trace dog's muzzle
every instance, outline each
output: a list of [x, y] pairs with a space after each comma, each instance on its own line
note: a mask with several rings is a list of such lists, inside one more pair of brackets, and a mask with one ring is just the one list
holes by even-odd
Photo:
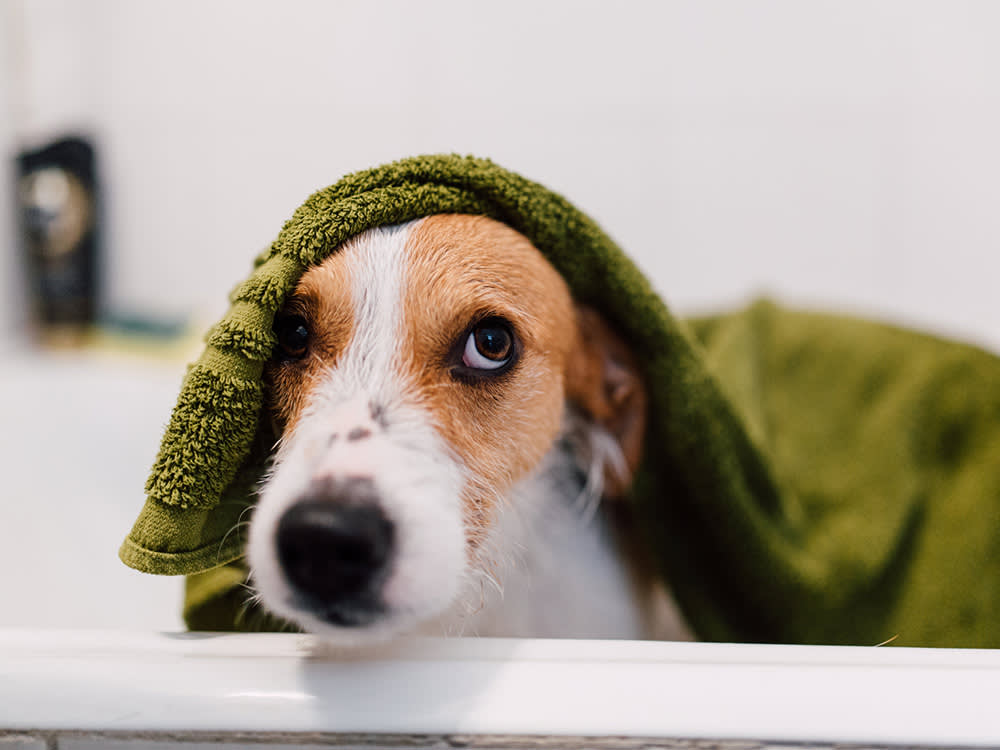
[[275, 537], [278, 561], [283, 575], [293, 592], [296, 606], [310, 611], [330, 624], [345, 627], [358, 627], [370, 624], [382, 614], [385, 608], [380, 593], [382, 585], [388, 576], [394, 549], [394, 526], [378, 505], [374, 484], [370, 479], [354, 478], [340, 481], [326, 480], [316, 482], [280, 516]]

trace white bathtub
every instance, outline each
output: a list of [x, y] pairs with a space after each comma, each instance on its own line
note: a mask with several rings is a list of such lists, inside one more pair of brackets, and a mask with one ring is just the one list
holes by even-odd
[[995, 702], [1000, 683], [1000, 652], [946, 650], [830, 648], [624, 642], [431, 639], [404, 641], [389, 651], [360, 658], [316, 656], [310, 637], [281, 634], [247, 635], [172, 634], [10, 629], [0, 632], [0, 725], [10, 733], [68, 744], [129, 742], [145, 749], [195, 742], [210, 746], [263, 739], [278, 745], [314, 743], [372, 747], [484, 745], [491, 747], [546, 743], [548, 747], [587, 747], [644, 747], [670, 739], [726, 741], [742, 740], [741, 748], [787, 743], [943, 746], [1000, 745], [1000, 713]]
[[184, 372], [184, 365], [102, 353], [72, 352], [39, 352], [15, 348], [0, 356], [0, 475], [3, 485], [0, 513], [0, 574], [4, 583], [4, 601], [0, 603], [0, 627], [123, 628], [141, 630], [175, 630], [182, 627], [179, 612], [182, 580], [147, 576], [127, 568], [117, 559], [117, 550], [143, 502], [143, 485]]
[[319, 656], [305, 635], [183, 635], [179, 614], [181, 581], [135, 574], [117, 561], [116, 551], [142, 501], [142, 485], [184, 368], [181, 364], [160, 365], [95, 355], [13, 352], [0, 362], [0, 407], [5, 429], [0, 432], [0, 466], [6, 489], [0, 509], [0, 562], [4, 596], [0, 609], [0, 748], [201, 748], [235, 744], [373, 747], [524, 747], [645, 747], [676, 741], [671, 747], [704, 747], [703, 741], [738, 741], [741, 748], [793, 743], [945, 746], [1000, 745], [1000, 651], [832, 648], [573, 641], [413, 640], [362, 658]]

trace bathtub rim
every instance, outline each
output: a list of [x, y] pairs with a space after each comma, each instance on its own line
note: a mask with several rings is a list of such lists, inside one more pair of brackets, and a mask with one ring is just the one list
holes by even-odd
[[1000, 744], [1000, 713], [994, 707], [1000, 683], [1000, 651], [986, 650], [791, 646], [610, 641], [415, 638], [363, 653], [329, 653], [310, 636], [287, 634], [219, 634], [7, 629], [0, 629], [0, 727], [11, 730], [47, 730], [462, 735], [586, 736], [967, 746]]

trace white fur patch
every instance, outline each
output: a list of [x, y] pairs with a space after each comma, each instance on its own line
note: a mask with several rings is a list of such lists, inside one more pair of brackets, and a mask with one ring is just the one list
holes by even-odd
[[588, 455], [579, 451], [594, 438], [578, 416], [567, 412], [559, 438], [532, 474], [519, 481], [496, 506], [495, 515], [473, 566], [467, 573], [462, 596], [447, 615], [421, 630], [426, 634], [545, 638], [550, 637], [635, 639], [645, 637], [646, 628], [628, 572], [618, 556], [603, 516], [597, 512], [604, 461], [615, 459], [602, 449], [606, 446], [587, 446]]
[[[408, 398], [411, 391], [400, 366], [401, 304], [406, 240], [413, 224], [367, 231], [342, 247], [352, 282], [355, 335], [336, 364], [322, 377], [294, 430], [282, 439], [272, 472], [262, 490], [250, 531], [248, 557], [260, 599], [268, 609], [313, 631], [347, 643], [377, 640], [407, 629], [447, 608], [455, 597], [466, 558], [460, 503], [461, 472], [427, 418]], [[345, 628], [330, 625], [297, 606], [278, 563], [274, 535], [282, 514], [299, 499], [313, 481], [325, 477], [343, 478], [361, 476], [374, 479], [381, 509], [395, 526], [396, 544], [389, 576], [381, 592], [387, 614], [369, 627]], [[348, 440], [354, 430], [367, 435], [364, 439]]]

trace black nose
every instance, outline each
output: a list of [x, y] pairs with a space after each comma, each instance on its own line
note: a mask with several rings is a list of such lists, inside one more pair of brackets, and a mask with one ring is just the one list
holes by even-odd
[[372, 589], [383, 577], [393, 544], [393, 526], [378, 507], [371, 504], [347, 505], [326, 499], [301, 501], [290, 507], [280, 519], [277, 532], [277, 548], [279, 561], [289, 582], [300, 593], [316, 604], [324, 607], [369, 602], [373, 599]]

